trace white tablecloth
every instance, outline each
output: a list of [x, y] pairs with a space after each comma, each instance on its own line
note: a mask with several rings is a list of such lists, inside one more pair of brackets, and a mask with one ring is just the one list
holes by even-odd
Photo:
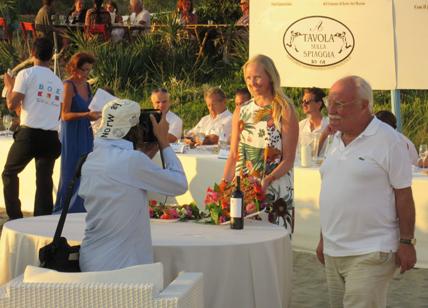
[[[308, 168], [294, 167], [294, 204], [296, 208], [295, 213], [295, 229], [292, 242], [293, 248], [304, 251], [314, 252], [318, 243], [320, 230], [319, 209], [319, 197], [321, 185], [321, 178], [317, 167]], [[183, 204], [195, 200], [199, 207], [203, 207], [203, 201], [207, 187], [218, 181], [222, 178], [225, 160], [217, 158], [215, 155], [202, 152], [192, 152], [189, 154], [180, 154], [179, 157], [185, 170], [189, 185], [189, 191], [185, 194], [177, 197], [175, 202], [173, 197], [168, 199], [167, 203], [174, 203]], [[417, 267], [428, 268], [428, 177], [414, 172], [413, 177], [412, 188], [416, 209], [416, 223], [415, 236], [417, 239]], [[152, 194], [153, 198], [163, 201], [165, 199], [160, 196]]]
[[[293, 247], [300, 250], [314, 252], [318, 242], [320, 226], [319, 221], [319, 195], [321, 184], [318, 168], [308, 168], [294, 167], [294, 180], [296, 216], [295, 232], [293, 236]], [[202, 209], [206, 188], [222, 178], [225, 160], [218, 159], [216, 155], [201, 151], [192, 151], [178, 156], [184, 167], [189, 185], [189, 190], [184, 194], [175, 198], [168, 198], [167, 203], [185, 204], [194, 200]], [[428, 177], [414, 173], [412, 187], [416, 210], [416, 230], [418, 267], [428, 268]], [[20, 195], [23, 210], [32, 211], [33, 209], [35, 186], [35, 176], [34, 163], [30, 163], [20, 176]], [[0, 137], [0, 166], [4, 166], [8, 150], [12, 142], [12, 138]], [[57, 160], [54, 172], [54, 184], [58, 183], [60, 161]], [[165, 197], [150, 193], [150, 197], [164, 202]], [[4, 207], [4, 200], [0, 198], [0, 207]], [[0, 181], [0, 189], [3, 185]], [[158, 156], [155, 160], [160, 161]]]
[[[204, 285], [205, 307], [273, 307], [289, 307], [291, 297], [292, 257], [290, 239], [284, 228], [255, 221], [247, 222], [243, 231], [232, 230], [227, 226], [217, 226], [192, 223], [173, 223], [151, 222], [155, 261], [163, 262], [165, 283], [167, 285], [182, 271], [204, 272]], [[59, 215], [26, 218], [9, 222], [4, 225], [0, 243], [0, 284], [12, 279], [23, 272], [27, 264], [38, 265], [38, 250], [51, 241]], [[85, 214], [70, 214], [67, 218], [63, 234], [71, 244], [78, 244], [83, 237]]]

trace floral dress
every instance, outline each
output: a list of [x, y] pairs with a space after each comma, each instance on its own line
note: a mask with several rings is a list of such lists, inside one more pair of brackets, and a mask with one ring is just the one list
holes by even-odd
[[[240, 141], [238, 147], [239, 156], [236, 166], [236, 174], [248, 175], [256, 177], [261, 180], [275, 169], [281, 161], [283, 156], [282, 147], [281, 130], [275, 127], [272, 112], [272, 106], [270, 105], [263, 107], [259, 106], [252, 100], [241, 107], [239, 124], [240, 136]], [[266, 191], [266, 201], [272, 205], [268, 207], [269, 219], [272, 223], [280, 224], [282, 217], [285, 228], [292, 228], [293, 224], [293, 171], [291, 170], [280, 178], [273, 181]]]

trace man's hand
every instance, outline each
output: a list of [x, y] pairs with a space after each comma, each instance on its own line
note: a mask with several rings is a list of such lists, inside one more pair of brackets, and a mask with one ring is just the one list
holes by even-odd
[[404, 273], [406, 271], [411, 269], [415, 266], [416, 262], [416, 251], [414, 246], [413, 245], [405, 244], [400, 243], [400, 244], [396, 253], [396, 257], [395, 261], [398, 267], [399, 265], [400, 269], [400, 273]]
[[169, 125], [167, 121], [166, 120], [166, 113], [162, 113], [160, 122], [158, 124], [155, 118], [151, 113], [150, 115], [150, 119], [152, 123], [153, 127], [153, 131], [158, 141], [161, 150], [169, 146], [168, 135]]
[[317, 257], [321, 264], [322, 262], [323, 266], [325, 263], [323, 251], [323, 240], [324, 239], [320, 238], [318, 245], [316, 249], [316, 253]]

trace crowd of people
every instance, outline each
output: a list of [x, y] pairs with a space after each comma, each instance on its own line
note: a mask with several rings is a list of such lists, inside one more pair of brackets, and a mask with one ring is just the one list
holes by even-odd
[[[117, 4], [111, 0], [94, 0], [91, 8], [86, 8], [83, 0], [75, 0], [71, 9], [64, 17], [65, 24], [83, 24], [89, 33], [94, 25], [105, 25], [108, 29], [114, 24], [120, 25], [125, 23], [130, 26], [140, 27], [147, 30], [151, 25], [151, 14], [144, 6], [143, 0], [129, 0], [129, 10], [128, 15], [122, 16]], [[44, 36], [52, 38], [54, 32], [54, 24], [56, 20], [57, 13], [55, 9], [54, 0], [42, 0], [42, 6], [37, 13], [34, 22], [38, 36]], [[198, 24], [199, 20], [197, 13], [192, 0], [177, 0], [176, 10], [177, 20], [181, 25], [187, 25]], [[249, 23], [249, 0], [240, 0], [240, 7], [243, 15], [236, 21], [235, 26], [241, 26], [248, 27]], [[119, 41], [124, 38], [125, 33], [124, 29], [119, 28], [109, 31], [113, 42]], [[135, 36], [139, 33], [139, 29], [134, 29], [130, 35]]]
[[[249, 59], [242, 68], [246, 89], [236, 90], [234, 110], [227, 110], [225, 93], [218, 87], [206, 89], [204, 96], [208, 112], [189, 133], [183, 134], [183, 121], [171, 110], [171, 100], [167, 89], [155, 88], [150, 97], [153, 107], [161, 111], [161, 120], [149, 117], [158, 143], [146, 144], [140, 123], [140, 104], [126, 99], [118, 99], [108, 102], [100, 112], [88, 109], [93, 94], [87, 80], [96, 59], [83, 51], [73, 55], [67, 66], [68, 77], [62, 82], [50, 69], [49, 63], [53, 53], [52, 41], [43, 36], [35, 40], [32, 52], [35, 66], [20, 71], [15, 79], [5, 73], [4, 79], [7, 95], [7, 106], [11, 111], [21, 108], [21, 126], [17, 131], [2, 174], [6, 210], [10, 219], [22, 218], [18, 175], [34, 157], [36, 164], [36, 192], [34, 215], [48, 215], [64, 206], [64, 195], [81, 154], [90, 153], [82, 169], [81, 184], [76, 187], [70, 207], [71, 212], [87, 211], [85, 235], [80, 249], [80, 266], [83, 271], [109, 270], [153, 262], [147, 192], [152, 191], [167, 195], [182, 195], [187, 189], [187, 180], [181, 163], [169, 145], [182, 139], [192, 146], [217, 144], [223, 135], [230, 144], [230, 152], [225, 165], [222, 183], [232, 182], [236, 175], [249, 175], [259, 180], [269, 202], [283, 202], [286, 212], [283, 223], [291, 234], [293, 225], [293, 168], [300, 143], [317, 142], [317, 153], [326, 156], [320, 168], [322, 183], [320, 198], [321, 227], [320, 240], [316, 251], [319, 261], [325, 265], [331, 307], [385, 307], [387, 287], [397, 269], [404, 272], [414, 267], [417, 258], [414, 245], [415, 211], [411, 188], [412, 172], [411, 164], [417, 164], [414, 146], [407, 138], [395, 131], [395, 121], [387, 111], [373, 114], [373, 92], [368, 82], [359, 76], [347, 76], [335, 82], [327, 94], [320, 88], [304, 88], [301, 105], [306, 118], [299, 122], [293, 102], [283, 92], [279, 73], [272, 59], [264, 55], [257, 55]], [[111, 12], [119, 15], [113, 1], [104, 9], [102, 1], [94, 0], [94, 7], [84, 12], [82, 1], [76, 0], [69, 22], [79, 22], [85, 14], [85, 23], [112, 22]], [[150, 15], [139, 0], [131, 0], [132, 20], [142, 25], [150, 25]], [[177, 6], [183, 23], [197, 20], [191, 0], [180, 0]], [[55, 207], [52, 196], [52, 175], [54, 162], [62, 153], [60, 182]], [[151, 159], [158, 150], [162, 152], [165, 168], [154, 163]], [[247, 18], [238, 22], [248, 24], [248, 0], [241, 0], [241, 7]], [[94, 135], [91, 122], [99, 119], [102, 123]], [[39, 17], [50, 13], [50, 7], [44, 7]], [[326, 151], [326, 142], [330, 137], [331, 143]], [[44, 5], [49, 6], [52, 1], [45, 0]], [[327, 108], [328, 118], [321, 112]]]

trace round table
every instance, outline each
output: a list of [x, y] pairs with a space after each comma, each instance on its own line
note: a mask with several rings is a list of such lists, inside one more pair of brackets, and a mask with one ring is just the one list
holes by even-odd
[[[244, 230], [231, 230], [228, 225], [218, 226], [194, 223], [168, 222], [151, 221], [151, 228], [155, 262], [162, 262], [164, 269], [164, 282], [167, 286], [181, 271], [204, 272], [204, 293], [205, 307], [288, 307], [291, 301], [292, 253], [289, 235], [284, 228], [258, 221], [250, 221], [246, 220]], [[0, 283], [4, 283], [24, 272], [26, 265], [38, 265], [38, 250], [51, 241], [59, 216], [53, 215], [27, 218], [11, 221], [4, 225], [0, 242]], [[83, 239], [85, 214], [68, 214], [63, 233], [72, 245], [78, 244]]]

